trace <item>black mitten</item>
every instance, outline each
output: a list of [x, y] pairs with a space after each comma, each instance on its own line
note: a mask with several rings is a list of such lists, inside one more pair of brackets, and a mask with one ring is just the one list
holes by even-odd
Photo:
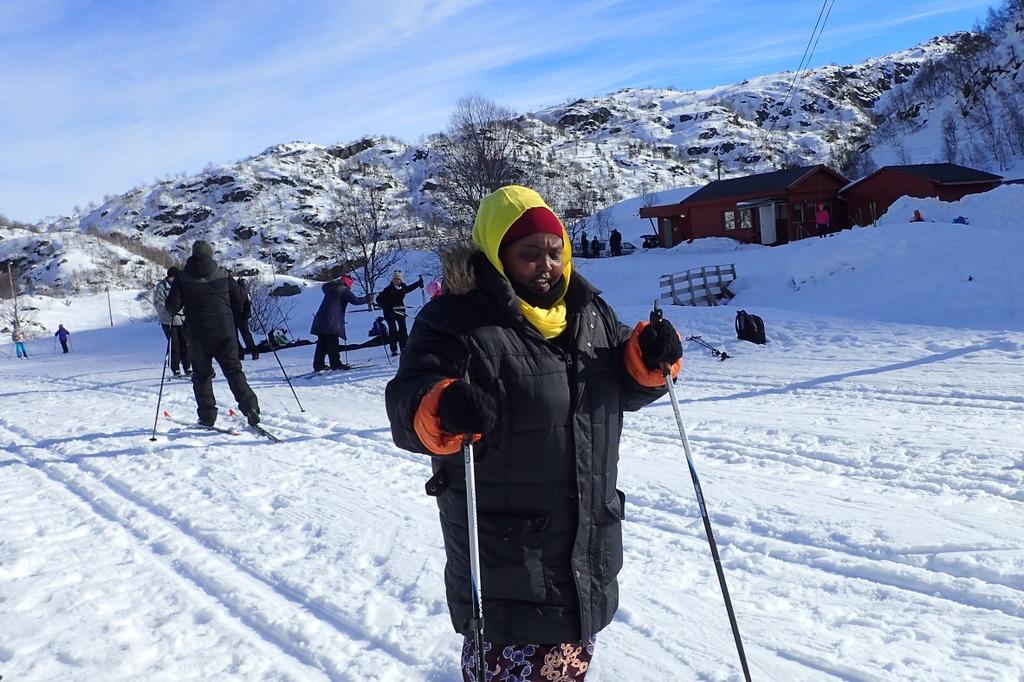
[[438, 407], [438, 414], [443, 430], [451, 434], [485, 434], [495, 427], [497, 419], [497, 404], [493, 397], [475, 385], [462, 381], [456, 381], [448, 386], [441, 395]]
[[682, 354], [681, 342], [678, 334], [669, 321], [663, 319], [645, 327], [641, 332], [638, 340], [644, 365], [651, 370], [660, 370], [667, 365], [671, 365], [681, 358]]

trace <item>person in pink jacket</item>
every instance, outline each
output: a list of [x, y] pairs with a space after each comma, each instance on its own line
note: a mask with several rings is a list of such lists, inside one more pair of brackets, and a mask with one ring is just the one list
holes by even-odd
[[829, 213], [822, 202], [817, 205], [817, 210], [815, 216], [815, 220], [818, 236], [821, 238], [825, 237], [830, 231], [831, 218]]

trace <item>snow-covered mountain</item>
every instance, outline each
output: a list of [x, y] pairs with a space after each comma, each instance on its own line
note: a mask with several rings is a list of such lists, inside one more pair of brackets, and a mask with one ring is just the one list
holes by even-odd
[[[1011, 137], [1024, 105], [1020, 59], [1023, 21], [1011, 21], [1003, 29], [937, 38], [914, 48], [848, 66], [831, 65], [797, 74], [787, 72], [699, 91], [630, 88], [599, 98], [580, 99], [523, 115], [519, 119], [529, 139], [531, 157], [544, 166], [546, 177], [583, 177], [603, 205], [680, 186], [698, 186], [712, 179], [769, 170], [786, 164], [827, 163], [855, 177], [878, 163], [944, 161], [942, 140], [934, 130], [955, 127], [960, 138], [977, 142], [954, 159], [996, 172], [1015, 158], [1024, 159], [1024, 120], [1020, 124], [1021, 143], [983, 164], [984, 141], [996, 138], [979, 133], [978, 116], [998, 117], [993, 101], [1006, 108], [1019, 101], [1016, 114], [999, 119]], [[368, 137], [350, 144], [327, 146], [298, 142], [276, 145], [248, 159], [134, 189], [76, 217], [78, 231], [139, 246], [135, 251], [163, 253], [180, 263], [193, 239], [203, 238], [213, 242], [222, 259], [244, 272], [268, 268], [312, 277], [345, 257], [331, 239], [341, 206], [361, 182], [383, 186], [396, 234], [407, 244], [433, 235], [436, 153], [429, 137], [413, 145], [390, 137]], [[58, 249], [47, 250], [9, 238], [0, 240], [0, 260], [21, 256], [20, 276], [26, 285], [77, 288], [111, 281], [108, 256], [93, 264], [75, 262]], [[125, 286], [143, 284], [150, 270], [122, 266]], [[943, 72], [952, 64], [973, 86], [967, 91], [953, 88], [956, 79]]]

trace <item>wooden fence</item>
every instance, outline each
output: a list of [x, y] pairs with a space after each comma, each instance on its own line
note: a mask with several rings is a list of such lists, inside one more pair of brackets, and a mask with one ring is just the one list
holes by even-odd
[[735, 263], [727, 265], [705, 266], [677, 273], [661, 275], [659, 279], [660, 299], [676, 305], [696, 305], [718, 306], [720, 301], [727, 301], [735, 296], [727, 286], [736, 279]]

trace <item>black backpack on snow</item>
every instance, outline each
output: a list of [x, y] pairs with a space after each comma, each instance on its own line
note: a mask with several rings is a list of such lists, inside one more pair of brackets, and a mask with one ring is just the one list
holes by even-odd
[[748, 341], [757, 344], [764, 344], [767, 342], [763, 320], [759, 316], [749, 314], [745, 311], [741, 310], [736, 313], [735, 326], [738, 339]]

